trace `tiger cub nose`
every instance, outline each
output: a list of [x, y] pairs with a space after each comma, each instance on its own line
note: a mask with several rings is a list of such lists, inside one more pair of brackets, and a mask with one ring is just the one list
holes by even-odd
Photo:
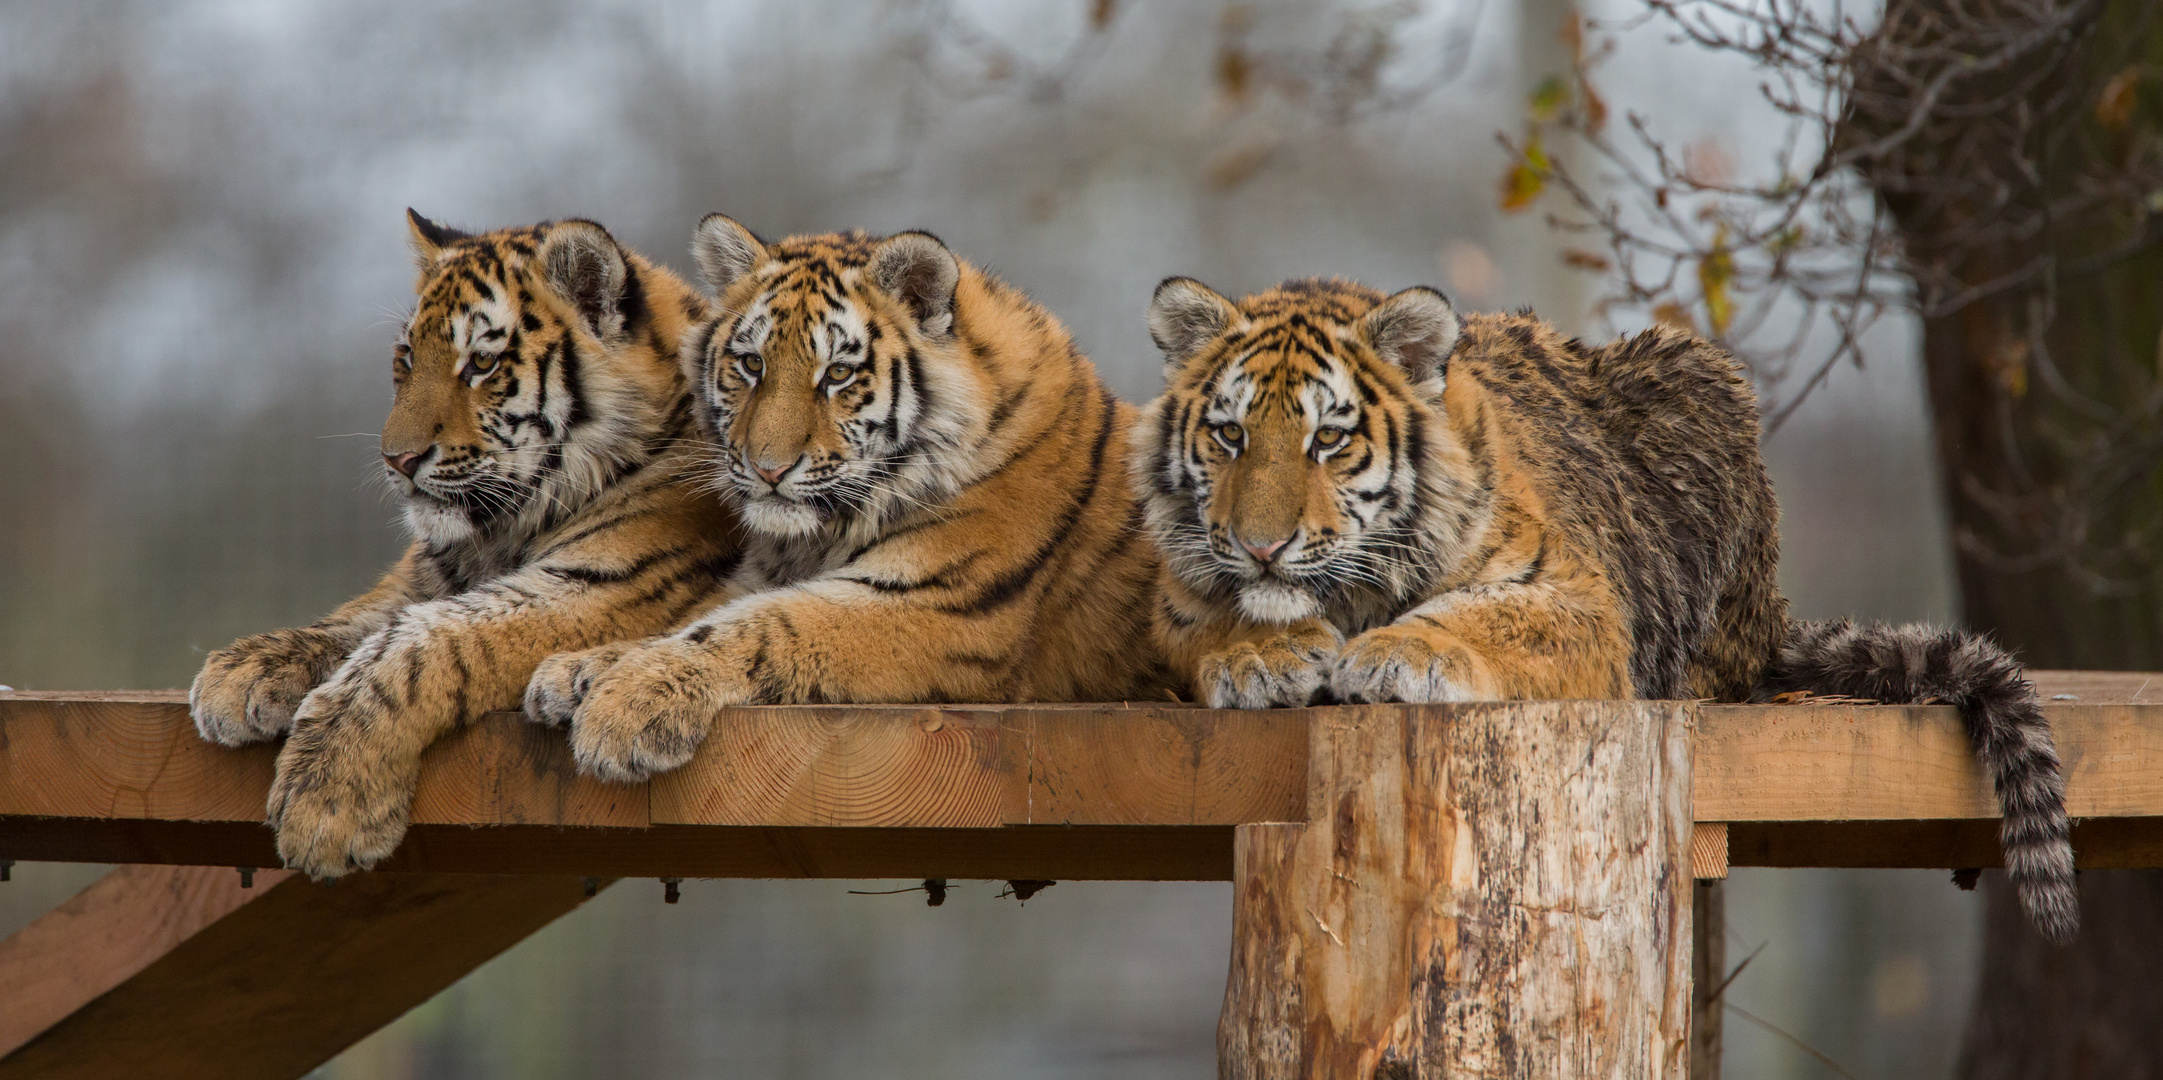
[[421, 459], [425, 456], [425, 452], [405, 452], [397, 454], [383, 454], [384, 459], [387, 465], [409, 478], [414, 477]]
[[1289, 538], [1266, 543], [1256, 543], [1241, 538], [1240, 545], [1259, 562], [1268, 563], [1288, 542]]
[[797, 461], [793, 460], [778, 466], [769, 467], [762, 461], [754, 462], [753, 468], [756, 473], [770, 484], [777, 485], [781, 477], [795, 465]]

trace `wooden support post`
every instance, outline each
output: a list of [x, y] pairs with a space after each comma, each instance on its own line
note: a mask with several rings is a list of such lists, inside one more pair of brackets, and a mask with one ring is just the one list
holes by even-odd
[[1675, 703], [1522, 702], [1447, 706], [1316, 709], [1311, 730], [1307, 823], [1242, 825], [1236, 837], [1234, 944], [1218, 1040], [1220, 1077], [1242, 1080], [1306, 1077], [1350, 1080], [1432, 1078], [1682, 1078], [1687, 1074], [1691, 1001], [1691, 706]]
[[330, 888], [282, 871], [257, 870], [249, 889], [233, 867], [123, 866], [0, 945], [0, 1078], [217, 1077], [221, 1080], [293, 1080], [585, 900], [581, 879], [444, 874], [360, 874]]

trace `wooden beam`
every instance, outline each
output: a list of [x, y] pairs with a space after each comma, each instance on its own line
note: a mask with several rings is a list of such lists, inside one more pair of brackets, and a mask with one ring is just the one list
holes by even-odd
[[1232, 961], [1218, 1035], [1219, 1075], [1230, 1080], [1455, 1076], [1508, 1080], [1569, 1076], [1678, 1080], [1688, 1071], [1692, 932], [1689, 706], [1681, 703], [1524, 702], [1332, 710], [1314, 722], [1309, 816], [1304, 823], [1247, 825], [1239, 828]]
[[222, 1080], [292, 1080], [431, 996], [472, 969], [583, 902], [586, 894], [580, 879], [478, 875], [368, 874], [329, 888], [283, 872], [258, 872], [251, 890], [230, 867], [121, 867], [0, 945], [0, 1078], [218, 1077]]
[[[1228, 879], [1232, 868], [1232, 825], [1304, 819], [1308, 726], [1333, 710], [1218, 711], [1169, 705], [763, 708], [731, 710], [690, 766], [645, 785], [608, 785], [575, 774], [561, 734], [496, 713], [446, 739], [426, 755], [409, 841], [388, 865], [401, 870], [677, 876], [913, 876], [1176, 879]], [[1694, 814], [1703, 823], [1733, 823], [1731, 865], [1993, 865], [1972, 840], [1994, 829], [1994, 800], [1949, 707], [1698, 706]], [[274, 755], [269, 747], [228, 751], [197, 739], [178, 691], [128, 694], [0, 694], [0, 858], [242, 865], [272, 864], [270, 834], [259, 825]], [[2086, 822], [2076, 837], [2081, 866], [2163, 865], [2163, 678], [2137, 674], [2037, 673], [2051, 716], [2068, 772], [2069, 811]], [[1825, 823], [1875, 823], [1828, 843]]]

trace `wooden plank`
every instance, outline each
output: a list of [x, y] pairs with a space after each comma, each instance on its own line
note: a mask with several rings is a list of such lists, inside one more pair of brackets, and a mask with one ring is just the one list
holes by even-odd
[[[1893, 868], [1943, 868], [1997, 867], [2002, 864], [1995, 819], [1937, 821], [1741, 822], [1729, 823], [1729, 860], [1731, 866]], [[2080, 869], [2163, 867], [2163, 817], [2095, 818], [2075, 822], [2071, 839]]]
[[1317, 710], [1232, 711], [1149, 708], [1095, 716], [1059, 710], [1031, 710], [1022, 714], [1029, 736], [1024, 820], [1031, 823], [1225, 825], [1256, 822], [1303, 820], [1306, 816], [1308, 731]]
[[[437, 992], [486, 960], [582, 903], [586, 892], [580, 879], [368, 873], [331, 889], [297, 876], [263, 875], [253, 890], [240, 890], [232, 869], [124, 867], [0, 945], [9, 978], [0, 985], [0, 1023], [13, 1039], [0, 1063], [0, 1078], [219, 1077], [223, 1080], [292, 1080]], [[51, 970], [61, 959], [81, 968], [68, 977]], [[8, 962], [17, 958], [44, 958], [26, 969]]]
[[2029, 670], [2026, 675], [2047, 704], [2163, 704], [2163, 674], [2148, 672], [2074, 671], [2060, 670]]
[[[1016, 826], [989, 828], [671, 826], [634, 829], [420, 825], [413, 828], [399, 851], [381, 866], [386, 871], [720, 878], [914, 878], [1088, 880], [1230, 880], [1233, 826]], [[232, 866], [277, 864], [272, 834], [262, 825], [65, 818], [0, 818], [0, 857], [29, 861], [134, 862]]]
[[995, 828], [1013, 817], [1023, 800], [1019, 787], [1026, 780], [1004, 748], [1012, 740], [1005, 713], [994, 710], [784, 707], [731, 710], [720, 718], [692, 763], [652, 781], [652, 821], [659, 824]]
[[[1754, 821], [1931, 820], [1997, 817], [1996, 801], [1954, 709], [1944, 706], [1913, 707], [1796, 705], [1792, 706], [1703, 706], [1699, 712], [1695, 812], [1699, 821]], [[2067, 776], [2067, 812], [2075, 818], [2163, 816], [2163, 707], [2148, 705], [2046, 706]]]
[[1232, 962], [1218, 1033], [1219, 1076], [1247, 1080], [1337, 1077], [1465, 1076], [1508, 1080], [1581, 1077], [1681, 1080], [1687, 1070], [1691, 1003], [1690, 706], [1682, 703], [1523, 702], [1331, 710], [1314, 721], [1309, 765], [1316, 812], [1305, 823], [1238, 827]]
[[[1169, 705], [800, 708], [733, 710], [690, 767], [646, 785], [609, 785], [575, 775], [560, 734], [493, 713], [430, 749], [415, 805], [413, 845], [391, 865], [434, 871], [796, 875], [812, 867], [841, 876], [871, 876], [897, 866], [1033, 867], [1026, 876], [1222, 879], [1230, 874], [1230, 825], [1306, 818], [1307, 727], [1333, 710], [1218, 711]], [[274, 864], [260, 812], [273, 760], [269, 747], [234, 751], [200, 742], [174, 694], [0, 694], [0, 858], [250, 865]], [[1820, 865], [1885, 865], [1886, 858], [1917, 857], [1934, 866], [1947, 820], [1991, 825], [1996, 805], [1948, 707], [1701, 706], [1697, 712], [1695, 814], [1703, 822], [1791, 822], [1799, 830], [1787, 846], [1734, 860], [1820, 858]], [[2163, 704], [2054, 704], [2048, 707], [2068, 769], [2070, 813], [2091, 822], [2163, 817]], [[2089, 830], [2081, 865], [2162, 865], [2141, 826]], [[2037, 682], [2098, 698], [2147, 699], [2157, 694], [2144, 674], [2043, 673]], [[1852, 857], [1808, 840], [1807, 822], [1892, 821]], [[1004, 840], [980, 858], [960, 850], [1008, 827], [1055, 823], [1082, 829], [1138, 827], [1143, 832]], [[800, 829], [973, 829], [970, 837], [799, 836]], [[1152, 828], [1203, 829], [1157, 842], [1140, 839]], [[1114, 854], [1115, 843], [1140, 845], [1130, 857]], [[725, 830], [693, 844], [697, 828]], [[647, 824], [692, 832], [641, 832]], [[688, 848], [671, 856], [660, 838]]]

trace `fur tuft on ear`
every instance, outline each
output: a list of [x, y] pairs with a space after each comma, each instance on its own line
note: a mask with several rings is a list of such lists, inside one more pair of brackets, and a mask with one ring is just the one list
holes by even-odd
[[408, 221], [410, 242], [420, 263], [424, 269], [431, 264], [444, 247], [458, 240], [469, 238], [471, 234], [432, 221], [409, 207], [406, 212]]
[[1152, 340], [1165, 355], [1167, 373], [1175, 371], [1202, 348], [1225, 331], [1238, 313], [1233, 303], [1198, 280], [1174, 275], [1161, 281], [1153, 293], [1148, 314], [1148, 327]]
[[692, 248], [702, 279], [710, 291], [717, 297], [768, 257], [765, 246], [752, 232], [736, 221], [720, 213], [711, 213], [702, 218], [694, 233]]
[[916, 320], [921, 331], [929, 337], [943, 337], [952, 330], [954, 297], [959, 277], [959, 261], [937, 237], [919, 230], [897, 234], [880, 243], [872, 258], [869, 273], [874, 284], [903, 303]]
[[620, 248], [605, 229], [589, 220], [571, 219], [551, 224], [540, 245], [538, 258], [551, 289], [575, 307], [591, 331], [604, 342], [613, 342], [623, 334], [625, 321], [621, 305], [630, 271]]
[[1368, 343], [1386, 360], [1399, 366], [1416, 383], [1444, 375], [1447, 361], [1459, 337], [1459, 321], [1449, 300], [1440, 291], [1420, 285], [1395, 293], [1371, 310], [1360, 322]]

